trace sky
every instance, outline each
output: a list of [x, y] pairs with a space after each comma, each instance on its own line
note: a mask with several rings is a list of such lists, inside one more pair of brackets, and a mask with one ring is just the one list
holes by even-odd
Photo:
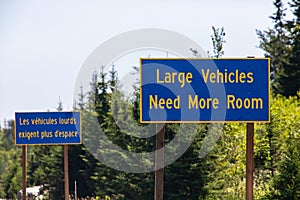
[[[186, 36], [198, 43], [205, 50], [211, 50], [211, 26], [224, 27], [226, 34], [225, 57], [245, 57], [250, 56], [263, 57], [264, 52], [258, 48], [259, 40], [256, 34], [256, 29], [265, 30], [272, 27], [272, 22], [269, 17], [275, 11], [271, 0], [254, 0], [250, 1], [240, 0], [212, 0], [208, 1], [192, 0], [163, 0], [145, 1], [129, 0], [125, 1], [117, 0], [106, 1], [100, 0], [75, 0], [69, 1], [65, 0], [59, 1], [47, 0], [43, 1], [33, 0], [0, 0], [0, 121], [7, 119], [14, 119], [14, 112], [23, 112], [55, 110], [60, 97], [65, 110], [71, 110], [73, 102], [76, 79], [83, 64], [92, 51], [104, 42], [117, 35], [129, 31], [142, 28], [157, 28], [166, 29], [177, 32]], [[138, 65], [139, 59], [133, 60], [127, 59], [126, 70], [131, 70], [131, 66]]]

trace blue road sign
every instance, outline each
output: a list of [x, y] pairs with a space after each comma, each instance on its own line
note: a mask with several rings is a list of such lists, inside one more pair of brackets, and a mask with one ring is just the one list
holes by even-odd
[[33, 112], [23, 113], [15, 113], [15, 145], [46, 145], [69, 144], [80, 144], [82, 139], [81, 134], [81, 121], [80, 112]]
[[270, 60], [266, 58], [228, 59], [154, 59], [141, 59], [140, 82], [140, 121], [143, 123], [176, 123], [180, 122], [184, 123], [205, 122], [268, 122], [270, 119], [269, 111], [270, 79]]

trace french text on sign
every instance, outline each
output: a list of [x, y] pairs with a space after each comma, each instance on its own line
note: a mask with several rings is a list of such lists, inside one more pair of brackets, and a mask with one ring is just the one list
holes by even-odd
[[81, 131], [81, 119], [80, 112], [19, 112], [15, 112], [15, 141], [16, 145], [33, 145], [66, 144], [80, 144], [82, 140]]

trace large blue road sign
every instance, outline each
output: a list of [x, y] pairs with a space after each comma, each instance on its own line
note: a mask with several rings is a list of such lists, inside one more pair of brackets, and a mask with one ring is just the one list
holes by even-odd
[[140, 121], [143, 123], [162, 123], [166, 122], [171, 123], [184, 122], [188, 123], [201, 122], [268, 122], [270, 119], [269, 111], [270, 65], [270, 60], [266, 58], [228, 59], [154, 59], [141, 59], [140, 82]]
[[81, 131], [81, 121], [80, 112], [29, 112], [27, 113], [23, 112], [15, 113], [15, 145], [41, 145], [74, 144], [80, 144], [82, 140]]

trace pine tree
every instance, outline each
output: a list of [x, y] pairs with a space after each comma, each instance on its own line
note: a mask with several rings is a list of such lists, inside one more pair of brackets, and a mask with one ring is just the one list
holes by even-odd
[[[86, 94], [85, 96], [83, 89], [83, 87], [81, 84], [80, 89], [80, 93], [78, 95], [78, 104], [77, 102], [78, 106], [78, 110], [80, 111], [84, 111], [85, 106], [86, 106], [85, 98]], [[75, 107], [77, 110], [76, 106]]]
[[299, 21], [299, 0], [293, 0], [291, 5], [294, 9], [293, 13], [295, 18], [290, 21], [285, 20], [285, 10], [282, 0], [275, 0], [273, 4], [276, 8], [276, 11], [271, 18], [274, 24], [274, 28], [263, 31], [256, 31], [260, 39], [260, 48], [266, 51], [266, 56], [271, 58], [271, 68], [272, 88], [275, 94], [282, 94], [286, 96], [295, 95], [300, 87], [300, 73], [299, 60], [300, 40]]
[[[206, 130], [200, 128], [205, 126], [200, 125], [198, 128], [198, 133], [194, 141], [184, 154], [180, 156], [180, 158], [170, 165], [165, 168], [164, 198], [167, 199], [205, 199], [207, 192], [205, 185], [207, 178], [206, 174], [208, 170], [206, 160], [199, 157], [199, 152], [201, 145], [202, 138], [201, 134], [205, 134]], [[166, 144], [172, 140], [179, 130], [179, 124], [168, 124], [166, 127], [166, 138], [165, 142]], [[188, 124], [189, 125], [180, 125], [185, 127], [180, 129], [184, 131], [184, 135], [180, 139], [183, 144], [192, 137], [194, 131], [197, 126]], [[176, 152], [179, 150], [175, 148], [173, 151]], [[176, 147], [180, 149], [182, 147]]]
[[7, 150], [11, 150], [10, 149], [15, 147], [14, 142], [14, 120], [5, 120], [4, 124], [4, 128], [2, 129], [3, 131], [3, 136], [2, 143], [3, 147]]
[[109, 84], [112, 94], [117, 87], [118, 85], [118, 77], [117, 72], [115, 68], [115, 66], [116, 65], [112, 64], [112, 67], [110, 71], [109, 72], [110, 77]]
[[62, 111], [63, 109], [63, 104], [60, 97], [59, 96], [58, 104], [57, 109], [56, 107], [57, 111]]
[[[107, 88], [108, 90], [108, 84], [106, 78], [107, 74], [104, 71], [104, 66], [102, 66], [100, 74], [100, 79], [98, 83], [97, 78], [96, 76], [96, 87], [94, 92], [95, 98], [94, 103], [95, 101], [95, 109], [94, 111], [98, 114], [97, 119], [98, 117], [98, 121], [101, 127], [103, 126], [106, 114], [109, 110], [109, 102], [108, 93]], [[93, 79], [92, 84], [94, 81]]]
[[212, 26], [213, 34], [211, 37], [213, 48], [213, 52], [214, 56], [212, 57], [218, 58], [222, 57], [224, 54], [224, 45], [226, 41], [225, 42], [225, 38], [224, 40], [225, 34], [224, 27], [218, 28], [214, 28], [216, 27]]
[[14, 145], [14, 120], [5, 120], [3, 129], [0, 132], [0, 141], [1, 139], [0, 146], [0, 196], [9, 199], [17, 199], [17, 193], [20, 189], [22, 180], [21, 155], [21, 148]]
[[293, 13], [295, 17], [292, 21], [288, 22], [291, 34], [291, 43], [292, 49], [291, 53], [292, 53], [289, 60], [289, 63], [285, 69], [284, 74], [282, 81], [282, 83], [286, 86], [284, 91], [284, 95], [287, 96], [292, 95], [296, 95], [300, 88], [300, 0], [292, 0], [291, 6], [293, 9]]
[[[82, 127], [82, 136], [84, 145], [80, 145], [80, 150], [77, 149], [76, 151], [80, 152], [78, 162], [81, 164], [78, 167], [79, 172], [73, 180], [78, 179], [78, 188], [82, 188], [81, 192], [78, 195], [82, 197], [87, 196], [94, 196], [95, 194], [97, 182], [95, 176], [97, 176], [95, 170], [99, 162], [95, 157], [95, 155], [99, 146], [99, 135], [97, 134], [100, 127], [99, 123], [104, 121], [103, 117], [104, 113], [102, 109], [102, 102], [99, 101], [99, 97], [103, 97], [104, 95], [100, 93], [98, 76], [98, 72], [94, 71], [92, 75], [90, 85], [90, 91], [86, 95], [86, 104], [84, 101], [84, 97], [82, 89], [79, 94], [79, 98], [78, 102], [82, 105], [78, 108], [83, 110], [81, 111]], [[105, 75], [102, 70], [101, 76], [103, 81], [105, 81]], [[102, 87], [102, 92], [106, 93], [106, 87]]]
[[[90, 179], [90, 178], [94, 172], [94, 167], [91, 167], [97, 162], [93, 156], [89, 153], [84, 145], [80, 144], [81, 145], [69, 145], [69, 170], [69, 174], [70, 194], [74, 193], [75, 187], [75, 182], [76, 180], [77, 191], [77, 195], [79, 198], [88, 196], [92, 196], [94, 192], [94, 183]], [[86, 127], [87, 123], [88, 115], [86, 97], [83, 90], [83, 86], [81, 84], [77, 101], [75, 100], [74, 102], [78, 102], [77, 105], [73, 105], [74, 110], [79, 110], [81, 113], [82, 124]], [[86, 128], [83, 128], [83, 132], [85, 132]], [[82, 137], [85, 138], [85, 136]]]

